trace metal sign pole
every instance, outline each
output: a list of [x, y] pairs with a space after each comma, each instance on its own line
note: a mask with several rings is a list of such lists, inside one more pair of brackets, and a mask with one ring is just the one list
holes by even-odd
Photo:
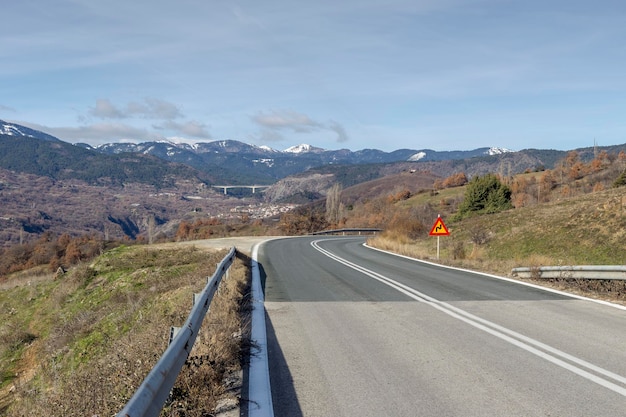
[[436, 259], [439, 260], [440, 254], [440, 236], [437, 236], [437, 255]]

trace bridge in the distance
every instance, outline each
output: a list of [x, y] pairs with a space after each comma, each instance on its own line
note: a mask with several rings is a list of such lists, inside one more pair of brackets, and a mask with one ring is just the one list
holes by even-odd
[[212, 187], [214, 188], [223, 189], [223, 192], [226, 196], [227, 194], [228, 189], [235, 188], [243, 188], [252, 189], [253, 194], [257, 192], [255, 191], [258, 189], [262, 190], [269, 187], [269, 185], [213, 185]]

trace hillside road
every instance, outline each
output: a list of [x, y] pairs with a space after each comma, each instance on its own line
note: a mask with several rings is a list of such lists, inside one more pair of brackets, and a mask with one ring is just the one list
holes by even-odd
[[264, 284], [272, 397], [276, 416], [397, 416], [626, 416], [626, 310], [485, 275], [451, 269], [392, 255], [366, 248], [362, 237], [302, 237], [270, 240], [260, 246], [258, 259]]

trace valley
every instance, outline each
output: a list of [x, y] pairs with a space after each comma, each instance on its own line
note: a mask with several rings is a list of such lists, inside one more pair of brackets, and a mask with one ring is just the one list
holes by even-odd
[[56, 180], [46, 177], [0, 169], [0, 197], [2, 204], [0, 211], [0, 238], [5, 246], [35, 240], [44, 232], [59, 235], [65, 233], [75, 236], [86, 234], [94, 234], [105, 240], [132, 240], [139, 239], [156, 241], [173, 238], [180, 221], [192, 222], [198, 219], [215, 218], [225, 222], [261, 221], [296, 207], [292, 204], [278, 204], [264, 201], [262, 193], [227, 194], [198, 182], [180, 181], [171, 187], [159, 188], [147, 184], [135, 183], [106, 187], [88, 184], [79, 180]]

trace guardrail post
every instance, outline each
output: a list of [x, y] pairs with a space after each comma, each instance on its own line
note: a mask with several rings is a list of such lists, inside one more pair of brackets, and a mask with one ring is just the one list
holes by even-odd
[[178, 334], [182, 328], [180, 327], [175, 326], [171, 326], [170, 328], [170, 332], [168, 345], [170, 345], [174, 339]]
[[197, 302], [202, 296], [202, 294], [200, 293], [194, 293], [193, 296], [193, 301], [192, 305], [195, 305]]

